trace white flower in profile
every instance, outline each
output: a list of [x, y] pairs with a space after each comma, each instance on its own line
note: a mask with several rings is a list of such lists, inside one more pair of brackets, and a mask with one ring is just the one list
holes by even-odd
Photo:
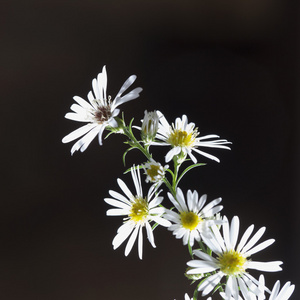
[[166, 210], [164, 217], [174, 223], [167, 230], [173, 231], [173, 235], [178, 239], [183, 239], [183, 244], [185, 245], [189, 243], [191, 247], [194, 245], [194, 240], [199, 241], [204, 236], [210, 239], [211, 233], [210, 226], [223, 224], [223, 220], [215, 220], [213, 216], [222, 210], [223, 206], [218, 205], [222, 199], [218, 198], [212, 201], [205, 206], [204, 205], [207, 199], [207, 195], [203, 195], [199, 198], [197, 191], [192, 192], [191, 190], [187, 190], [187, 202], [181, 189], [177, 187], [175, 199], [171, 193], [168, 193], [169, 198], [177, 210], [178, 212], [171, 210]]
[[261, 228], [250, 238], [254, 228], [254, 225], [249, 226], [243, 235], [239, 243], [237, 244], [239, 229], [239, 219], [236, 215], [232, 220], [230, 226], [225, 216], [224, 218], [227, 222], [223, 224], [223, 237], [216, 225], [210, 226], [214, 234], [210, 239], [203, 236], [203, 242], [216, 254], [216, 258], [196, 249], [194, 253], [200, 260], [190, 260], [187, 264], [191, 269], [187, 271], [187, 274], [195, 274], [215, 272], [213, 275], [209, 275], [199, 286], [197, 290], [202, 291], [202, 295], [204, 296], [211, 292], [224, 276], [226, 277], [225, 300], [230, 299], [231, 296], [235, 300], [239, 300], [239, 289], [245, 299], [250, 299], [251, 292], [260, 296], [259, 281], [249, 274], [248, 270], [251, 269], [268, 272], [275, 272], [281, 270], [282, 261], [261, 262], [252, 260], [251, 256], [271, 245], [275, 240], [269, 239], [255, 246], [265, 231], [265, 227]]
[[[142, 121], [142, 126], [140, 129], [142, 138], [145, 143], [151, 143], [155, 138], [159, 125], [159, 119], [158, 115], [156, 111], [147, 112], [147, 109], [144, 113], [144, 118]], [[140, 127], [135, 127], [138, 128]]]
[[124, 95], [122, 95], [134, 82], [136, 79], [136, 75], [130, 76], [125, 82], [117, 94], [113, 101], [111, 101], [111, 97], [106, 95], [107, 85], [107, 75], [105, 66], [104, 66], [101, 73], [98, 74], [97, 78], [93, 79], [92, 83], [93, 93], [91, 90], [87, 96], [89, 102], [77, 96], [72, 97], [78, 103], [71, 106], [72, 112], [66, 113], [65, 118], [76, 121], [86, 123], [87, 124], [77, 129], [66, 136], [62, 139], [62, 143], [67, 143], [79, 138], [80, 138], [73, 146], [71, 150], [71, 154], [78, 150], [82, 152], [85, 151], [93, 139], [98, 135], [99, 144], [102, 145], [102, 135], [105, 128], [109, 126], [114, 128], [118, 127], [117, 121], [114, 118], [118, 115], [120, 111], [117, 107], [122, 104], [138, 97], [143, 88], [139, 87]]
[[218, 158], [201, 150], [198, 149], [198, 147], [207, 147], [214, 148], [231, 149], [224, 144], [232, 144], [224, 139], [214, 139], [220, 137], [214, 134], [206, 135], [198, 138], [199, 133], [194, 123], [188, 123], [188, 119], [186, 115], [183, 115], [181, 119], [176, 117], [175, 123], [171, 126], [161, 112], [157, 111], [159, 118], [159, 127], [156, 136], [157, 139], [163, 142], [152, 142], [151, 145], [168, 145], [173, 148], [167, 153], [165, 159], [167, 163], [175, 156], [181, 156], [184, 158], [188, 155], [194, 163], [197, 163], [197, 158], [192, 154], [192, 150], [193, 151], [208, 158], [219, 162]]
[[129, 237], [125, 250], [125, 256], [127, 256], [130, 252], [136, 239], [138, 238], [138, 250], [139, 258], [142, 259], [143, 245], [143, 227], [146, 227], [147, 237], [152, 246], [155, 247], [154, 238], [150, 222], [154, 222], [165, 227], [170, 226], [170, 222], [161, 217], [166, 212], [164, 208], [159, 206], [163, 200], [163, 197], [159, 196], [159, 193], [153, 184], [145, 197], [143, 193], [139, 168], [131, 167], [131, 173], [136, 192], [134, 194], [130, 191], [125, 183], [120, 179], [117, 180], [119, 186], [125, 195], [125, 196], [117, 192], [110, 190], [109, 193], [112, 198], [104, 198], [105, 202], [117, 208], [107, 210], [107, 216], [125, 216], [123, 225], [120, 226], [112, 243], [115, 250], [117, 248]]
[[166, 165], [163, 167], [160, 163], [155, 161], [156, 160], [151, 159], [151, 160], [143, 165], [143, 168], [145, 172], [146, 178], [146, 182], [157, 183], [161, 183], [165, 175], [165, 170], [170, 166]]

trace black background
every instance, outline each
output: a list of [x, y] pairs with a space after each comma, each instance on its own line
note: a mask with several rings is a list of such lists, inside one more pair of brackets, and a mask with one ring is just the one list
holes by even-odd
[[[162, 227], [155, 230], [156, 250], [144, 240], [144, 260], [138, 260], [136, 245], [126, 259], [123, 254], [124, 246], [113, 252], [111, 242], [122, 219], [105, 216], [108, 206], [103, 200], [108, 194], [109, 189], [118, 190], [116, 179], [120, 177], [130, 184], [130, 176], [121, 174], [125, 170], [121, 156], [126, 148], [120, 135], [110, 136], [101, 148], [95, 140], [86, 152], [70, 155], [71, 144], [62, 144], [60, 139], [80, 125], [63, 118], [77, 95], [85, 98], [91, 87], [91, 81], [101, 70], [103, 65], [107, 65], [109, 94], [114, 95], [128, 76], [135, 73], [138, 77], [134, 87], [141, 86], [144, 90], [140, 98], [122, 106], [126, 120], [134, 116], [137, 125], [145, 110], [160, 109], [170, 122], [185, 113], [199, 128], [201, 135], [214, 133], [233, 142], [231, 151], [211, 150], [221, 160], [221, 164], [201, 158], [208, 165], [192, 172], [182, 182], [182, 189], [197, 189], [200, 194], [208, 193], [208, 200], [222, 196], [225, 213], [230, 219], [235, 215], [240, 216], [242, 231], [254, 222], [256, 228], [267, 226], [263, 239], [276, 238], [275, 244], [253, 257], [259, 260], [282, 260], [284, 271], [274, 274], [266, 274], [268, 285], [272, 286], [278, 278], [283, 282], [290, 280], [299, 287], [299, 108], [299, 6], [297, 2], [280, 0], [182, 1], [91, 0], [83, 1], [10, 1], [0, 2], [1, 119], [0, 286], [0, 299], [11, 300], [69, 299], [76, 300], [113, 299], [183, 299], [185, 291], [191, 295], [193, 288], [183, 274], [189, 256], [186, 248]], [[138, 153], [130, 152], [127, 164], [144, 162]], [[160, 154], [168, 148], [159, 148]], [[297, 290], [291, 299], [297, 299]]]

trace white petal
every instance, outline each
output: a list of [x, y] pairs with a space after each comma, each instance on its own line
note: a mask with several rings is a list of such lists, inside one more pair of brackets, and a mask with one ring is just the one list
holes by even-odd
[[[118, 248], [127, 238], [131, 233], [134, 227], [130, 223], [126, 223], [122, 225], [122, 230], [119, 231], [118, 233], [113, 240], [112, 245], [113, 243], [113, 248], [114, 250]], [[121, 226], [120, 228], [121, 229]]]
[[117, 181], [120, 187], [124, 193], [130, 200], [134, 199], [134, 197], [126, 185], [121, 179], [117, 179]]
[[126, 209], [130, 209], [131, 207], [129, 205], [124, 203], [124, 202], [109, 198], [104, 198], [104, 201], [109, 204], [116, 207]]
[[142, 259], [143, 249], [143, 238], [142, 227], [141, 225], [139, 230], [138, 245], [138, 254], [140, 259]]
[[147, 222], [145, 223], [146, 227], [147, 237], [152, 246], [152, 247], [156, 248], [156, 246], [154, 240], [153, 232], [151, 227], [149, 223]]
[[131, 202], [127, 199], [121, 194], [117, 192], [111, 190], [110, 189], [109, 194], [116, 199], [128, 204], [129, 205], [131, 205]]
[[77, 129], [66, 136], [62, 139], [63, 144], [64, 143], [67, 143], [72, 141], [80, 137], [85, 134], [92, 129], [97, 126], [97, 124], [93, 124], [89, 123]]
[[249, 226], [243, 235], [237, 247], [237, 250], [239, 253], [244, 246], [248, 240], [248, 239], [252, 233], [254, 228], [254, 225], [252, 224], [253, 225]]
[[89, 110], [93, 110], [93, 107], [86, 101], [80, 97], [78, 96], [74, 96], [73, 99], [82, 107]]
[[204, 296], [210, 293], [214, 288], [220, 281], [223, 276], [224, 275], [220, 272], [219, 272], [215, 274], [211, 276], [210, 276], [202, 282], [198, 288], [199, 291], [202, 291], [202, 295]]
[[71, 120], [79, 122], [89, 122], [89, 120], [87, 120], [85, 115], [71, 112], [69, 114], [68, 112], [65, 116], [65, 118]]
[[274, 272], [280, 271], [283, 269], [279, 266], [283, 263], [281, 261], [263, 262], [249, 261], [248, 264], [247, 268], [259, 270], [259, 271]]
[[257, 232], [249, 241], [244, 247], [241, 251], [243, 253], [247, 252], [250, 248], [251, 249], [262, 236], [264, 233], [266, 229], [267, 228], [264, 227], [260, 228]]
[[275, 242], [275, 240], [274, 239], [271, 239], [267, 240], [261, 243], [250, 250], [244, 253], [245, 256], [249, 256], [262, 250], [266, 248]]
[[141, 226], [137, 226], [137, 224], [129, 239], [125, 249], [125, 256], [127, 256], [130, 252], [137, 237], [138, 231], [139, 233], [139, 227]]

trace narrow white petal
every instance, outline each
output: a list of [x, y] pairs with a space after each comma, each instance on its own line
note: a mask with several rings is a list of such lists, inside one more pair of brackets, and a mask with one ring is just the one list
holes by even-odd
[[219, 272], [215, 274], [211, 276], [210, 276], [202, 282], [198, 288], [199, 291], [202, 291], [202, 295], [205, 296], [211, 292], [214, 288], [220, 281], [223, 276], [224, 275], [220, 272]]
[[89, 123], [75, 130], [63, 138], [62, 141], [63, 143], [67, 143], [72, 141], [80, 137], [85, 134], [92, 129], [97, 126], [97, 124], [93, 124]]
[[75, 143], [71, 149], [71, 153], [73, 154], [76, 151], [80, 149], [81, 149], [82, 153], [85, 150], [95, 137], [98, 133], [99, 129], [99, 125], [97, 125], [84, 136], [79, 140]]
[[215, 263], [217, 268], [218, 268], [217, 265], [217, 260], [213, 257], [205, 253], [200, 250], [194, 250], [193, 253], [198, 257], [204, 260], [213, 262]]
[[244, 253], [245, 256], [249, 256], [262, 250], [266, 248], [275, 242], [275, 239], [270, 239], [268, 240], [267, 240], [261, 243], [250, 250]]
[[174, 156], [178, 155], [181, 152], [181, 148], [179, 147], [175, 147], [173, 148], [166, 154], [165, 159], [166, 163], [172, 160]]
[[234, 249], [236, 245], [237, 240], [239, 232], [239, 228], [240, 222], [239, 224], [239, 219], [236, 215], [232, 220], [231, 224], [230, 237], [231, 247]]
[[152, 247], [156, 248], [156, 246], [154, 240], [153, 232], [151, 227], [149, 223], [147, 222], [145, 223], [146, 227], [147, 237], [152, 246]]
[[69, 114], [68, 112], [65, 116], [65, 118], [71, 120], [79, 122], [88, 122], [90, 121], [86, 119], [85, 115], [71, 112]]
[[131, 206], [131, 202], [121, 194], [117, 192], [110, 190], [109, 189], [109, 194], [116, 199], [121, 201]]
[[78, 96], [74, 96], [73, 98], [78, 104], [84, 108], [89, 110], [93, 110], [93, 107], [86, 101], [82, 98]]
[[120, 187], [124, 193], [130, 200], [134, 199], [134, 197], [126, 185], [121, 179], [117, 179], [117, 181]]
[[83, 145], [80, 147], [80, 151], [83, 152], [84, 152], [96, 136], [101, 132], [102, 132], [105, 127], [103, 125], [99, 125], [93, 129], [87, 134], [82, 138]]
[[104, 198], [104, 201], [109, 204], [116, 207], [126, 209], [130, 209], [131, 207], [129, 205], [124, 203], [124, 202], [109, 198]]
[[241, 251], [243, 253], [247, 252], [250, 249], [255, 245], [257, 241], [261, 238], [264, 233], [266, 229], [266, 227], [261, 227], [263, 228], [260, 228], [257, 232], [249, 241], [244, 247]]
[[202, 151], [198, 149], [194, 148], [193, 150], [198, 153], [201, 154], [201, 155], [206, 157], [215, 161], [220, 162], [220, 160], [216, 157], [212, 155]]
[[140, 259], [142, 259], [143, 249], [143, 238], [142, 227], [141, 225], [139, 229], [138, 244], [138, 254]]
[[112, 245], [113, 243], [113, 248], [114, 250], [118, 248], [127, 238], [131, 233], [134, 227], [132, 227], [129, 223], [125, 223], [122, 231], [118, 232], [118, 233], [113, 240]]
[[134, 230], [131, 235], [126, 246], [125, 251], [125, 256], [127, 256], [130, 252], [137, 237], [138, 231], [139, 233], [139, 227], [141, 226], [136, 225]]
[[128, 210], [114, 208], [112, 209], [107, 210], [106, 215], [109, 216], [117, 216], [128, 215]]
[[283, 263], [281, 261], [263, 262], [249, 261], [248, 264], [247, 268], [251, 269], [255, 269], [260, 271], [273, 272], [281, 271], [283, 269], [279, 266]]
[[163, 218], [155, 216], [152, 216], [151, 219], [155, 222], [162, 226], [167, 227], [171, 226], [171, 223], [167, 220]]
[[239, 253], [244, 246], [248, 240], [253, 231], [254, 227], [253, 223], [251, 226], [249, 226], [243, 235], [237, 247], [237, 250]]

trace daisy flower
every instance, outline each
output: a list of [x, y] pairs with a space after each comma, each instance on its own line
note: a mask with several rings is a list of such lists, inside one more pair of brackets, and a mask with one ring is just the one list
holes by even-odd
[[167, 230], [173, 231], [173, 235], [178, 239], [183, 239], [183, 244], [185, 245], [189, 243], [191, 247], [194, 245], [194, 240], [200, 241], [201, 237], [206, 236], [209, 238], [211, 234], [210, 226], [214, 225], [219, 225], [224, 222], [221, 220], [216, 220], [212, 217], [224, 207], [218, 204], [223, 200], [220, 198], [215, 199], [205, 206], [207, 195], [203, 195], [199, 198], [197, 191], [192, 192], [191, 190], [187, 190], [187, 204], [184, 195], [181, 189], [177, 187], [176, 194], [176, 200], [171, 193], [168, 193], [169, 198], [177, 210], [178, 212], [171, 210], [166, 210], [164, 217], [174, 223]]
[[198, 137], [199, 133], [194, 123], [188, 123], [187, 115], [183, 115], [181, 119], [176, 117], [175, 124], [173, 122], [171, 126], [161, 112], [157, 111], [159, 118], [159, 126], [156, 138], [163, 142], [152, 142], [151, 145], [168, 145], [172, 147], [172, 148], [167, 154], [165, 158], [166, 162], [169, 162], [175, 156], [180, 155], [185, 158], [187, 154], [195, 164], [197, 162], [197, 158], [192, 154], [192, 150], [193, 151], [206, 157], [219, 162], [218, 158], [212, 155], [198, 149], [198, 147], [207, 147], [214, 148], [231, 149], [224, 144], [232, 144], [224, 139], [210, 140], [215, 138], [219, 138], [219, 136], [212, 134]]
[[156, 160], [151, 159], [151, 161], [144, 164], [143, 167], [146, 176], [146, 182], [159, 183], [161, 183], [165, 175], [165, 170], [168, 169], [169, 166], [167, 164], [164, 168], [159, 162], [154, 161]]
[[[281, 281], [277, 280], [273, 287], [273, 288], [270, 294], [269, 300], [288, 300], [294, 291], [295, 287], [295, 285], [291, 285], [291, 282], [286, 282], [280, 291], [280, 282]], [[261, 290], [264, 291], [266, 289], [265, 286], [265, 280], [263, 275], [261, 275], [259, 279], [260, 287]], [[254, 299], [262, 300], [266, 298], [265, 297], [264, 293], [262, 292], [260, 296], [257, 298]]]
[[72, 98], [78, 103], [71, 106], [72, 112], [66, 113], [65, 118], [75, 121], [87, 123], [87, 124], [77, 129], [66, 136], [62, 140], [63, 143], [67, 143], [79, 138], [80, 138], [73, 146], [71, 150], [71, 154], [78, 150], [82, 152], [85, 151], [93, 139], [98, 135], [99, 144], [102, 145], [102, 135], [105, 128], [109, 126], [114, 128], [118, 127], [117, 121], [114, 118], [118, 115], [120, 111], [117, 107], [124, 103], [139, 97], [139, 94], [142, 90], [142, 88], [136, 88], [130, 92], [124, 95], [122, 95], [133, 83], [136, 79], [136, 75], [130, 76], [125, 82], [117, 94], [113, 101], [111, 101], [111, 97], [106, 95], [107, 83], [107, 75], [105, 66], [104, 66], [101, 73], [98, 74], [97, 78], [93, 79], [92, 83], [93, 93], [91, 90], [87, 96], [89, 102], [77, 96]]
[[166, 227], [170, 226], [170, 222], [162, 218], [165, 211], [165, 208], [159, 206], [164, 198], [160, 197], [154, 185], [151, 186], [146, 197], [144, 197], [141, 183], [140, 170], [132, 166], [131, 173], [135, 188], [135, 192], [134, 194], [130, 191], [125, 183], [120, 179], [117, 180], [119, 186], [125, 195], [125, 196], [117, 192], [110, 190], [109, 193], [112, 198], [104, 198], [105, 202], [115, 207], [107, 211], [107, 216], [125, 216], [123, 225], [120, 226], [112, 243], [115, 250], [129, 237], [125, 250], [125, 256], [127, 256], [130, 252], [136, 239], [138, 238], [138, 250], [139, 258], [142, 259], [143, 245], [143, 227], [146, 227], [147, 237], [151, 245], [155, 248], [154, 238], [150, 222], [154, 222]]
[[245, 270], [254, 269], [261, 271], [273, 272], [281, 270], [282, 261], [262, 262], [255, 261], [249, 258], [254, 254], [264, 249], [272, 244], [276, 240], [270, 239], [265, 241], [255, 246], [265, 231], [265, 227], [260, 228], [249, 241], [249, 238], [253, 231], [254, 225], [249, 226], [243, 235], [239, 243], [237, 244], [239, 229], [239, 219], [236, 215], [232, 220], [230, 226], [225, 216], [224, 218], [226, 222], [223, 225], [223, 238], [216, 225], [210, 226], [214, 234], [210, 239], [205, 236], [202, 237], [204, 242], [216, 255], [216, 258], [198, 250], [195, 250], [194, 253], [200, 260], [190, 260], [187, 264], [191, 269], [187, 271], [187, 274], [195, 274], [215, 272], [213, 275], [207, 274], [207, 278], [199, 285], [198, 290], [202, 292], [203, 297], [211, 292], [224, 276], [226, 277], [225, 299], [230, 299], [231, 295], [235, 300], [239, 300], [239, 288], [246, 299], [249, 299], [249, 291], [257, 295], [261, 295], [258, 288], [259, 282]]

